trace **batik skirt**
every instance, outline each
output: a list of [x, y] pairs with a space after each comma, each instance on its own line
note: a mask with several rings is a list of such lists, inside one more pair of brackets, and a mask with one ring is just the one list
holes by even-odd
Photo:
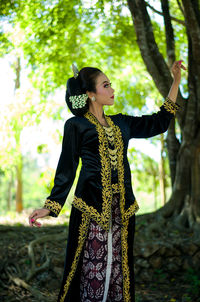
[[[72, 282], [64, 299], [63, 297], [63, 292], [66, 291], [66, 272], [70, 270], [71, 257], [74, 257], [75, 249], [73, 246], [73, 241], [75, 245], [77, 235], [75, 235], [77, 222], [80, 218], [76, 215], [74, 222], [70, 221], [67, 252], [65, 264], [64, 275], [60, 293], [58, 298], [58, 302], [101, 302], [120, 302], [124, 301], [123, 296], [123, 285], [122, 262], [121, 237], [121, 227], [120, 204], [119, 206], [120, 197], [119, 193], [113, 194], [112, 205], [112, 213], [110, 223], [109, 232], [106, 231], [99, 225], [92, 218], [89, 223], [87, 236], [84, 243], [79, 261]], [[129, 250], [129, 264], [133, 267], [130, 267], [130, 274], [131, 298], [130, 302], [134, 302], [133, 259], [133, 254]], [[131, 250], [133, 249], [134, 224], [135, 222], [134, 217], [131, 220], [131, 229], [129, 241], [132, 245]]]
[[89, 227], [88, 236], [85, 243], [83, 257], [83, 261], [81, 273], [80, 294], [80, 302], [104, 302], [108, 301], [117, 302], [122, 302], [123, 300], [122, 268], [121, 256], [121, 221], [119, 203], [119, 194], [114, 194], [112, 202], [112, 218], [110, 222], [110, 228], [108, 233], [100, 227], [95, 221], [91, 220]]

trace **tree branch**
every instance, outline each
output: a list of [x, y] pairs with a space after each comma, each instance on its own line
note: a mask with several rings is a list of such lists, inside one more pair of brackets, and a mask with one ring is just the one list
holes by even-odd
[[193, 55], [192, 50], [193, 45], [192, 44], [191, 36], [188, 36], [188, 86], [189, 92], [188, 103], [187, 101], [185, 105], [186, 109], [185, 113], [186, 112], [184, 120], [183, 137], [184, 140], [191, 141], [195, 138], [199, 125], [198, 121], [200, 121], [200, 101], [199, 103], [200, 97], [200, 93], [198, 71], [199, 66], [197, 66], [196, 61]]
[[[183, 15], [184, 17], [184, 11], [182, 6], [179, 0], [177, 0], [177, 3], [179, 8]], [[185, 24], [185, 21], [184, 22]]]
[[170, 68], [175, 60], [175, 48], [174, 37], [174, 33], [171, 21], [171, 18], [169, 10], [169, 4], [168, 0], [161, 0], [161, 3], [163, 14], [165, 26], [165, 31], [167, 50], [167, 55]]
[[34, 250], [34, 246], [37, 244], [43, 243], [48, 241], [57, 240], [62, 240], [66, 238], [66, 233], [65, 231], [59, 234], [51, 235], [46, 235], [32, 241], [30, 243], [28, 247], [28, 254], [31, 261], [31, 269], [26, 278], [27, 281], [30, 281], [31, 278], [42, 271], [48, 268], [50, 264], [50, 259], [47, 254], [45, 248], [45, 256], [46, 260], [42, 265], [42, 266], [38, 268], [36, 265], [35, 260]]
[[200, 77], [200, 22], [198, 19], [198, 18], [200, 14], [199, 10], [198, 5], [195, 1], [182, 0], [183, 5], [184, 9], [184, 13], [187, 26], [192, 43], [192, 50], [193, 56], [196, 62], [197, 66], [199, 66], [198, 70], [198, 74]]
[[176, 174], [176, 170], [177, 156], [179, 151], [180, 145], [180, 143], [176, 136], [175, 132], [175, 119], [173, 119], [170, 123], [168, 130], [166, 142], [167, 142], [167, 146], [169, 162], [170, 170], [171, 186], [173, 187], [175, 179]]
[[17, 277], [11, 276], [9, 273], [8, 275], [10, 279], [10, 281], [11, 281], [17, 285], [18, 286], [23, 288], [27, 290], [38, 300], [43, 301], [47, 301], [47, 298], [44, 297], [40, 292], [40, 291], [34, 288], [28, 284], [23, 280]]
[[[163, 13], [157, 10], [147, 2], [145, 0], [145, 3], [151, 10], [160, 15], [163, 16]], [[180, 19], [174, 18], [176, 17], [171, 16], [171, 20], [172, 20], [176, 22], [185, 26], [185, 21]]]
[[147, 11], [145, 1], [143, 0], [128, 0], [128, 4], [130, 11], [132, 15], [134, 25], [137, 37], [137, 42], [139, 46], [141, 54], [148, 71], [151, 75], [154, 81], [156, 86], [163, 97], [165, 98], [167, 95], [172, 82], [172, 77], [170, 73], [169, 69], [163, 57], [158, 48], [157, 42], [156, 43], [150, 18]]

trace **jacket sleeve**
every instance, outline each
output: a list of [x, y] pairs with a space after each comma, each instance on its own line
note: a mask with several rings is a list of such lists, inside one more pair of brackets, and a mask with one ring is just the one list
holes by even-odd
[[171, 120], [180, 106], [177, 104], [173, 102], [168, 99], [165, 100], [165, 101], [158, 112], [151, 115], [143, 115], [139, 117], [137, 116], [122, 115], [122, 117], [127, 124], [130, 132], [130, 138], [147, 138], [152, 137], [161, 133], [165, 132], [168, 128]]
[[67, 197], [74, 181], [79, 161], [80, 135], [78, 134], [78, 130], [75, 123], [73, 123], [72, 118], [66, 121], [64, 128], [64, 132], [62, 144], [62, 149], [55, 174], [54, 183], [50, 196], [48, 196], [45, 202], [44, 208], [50, 209], [50, 216], [57, 217], [66, 200]]

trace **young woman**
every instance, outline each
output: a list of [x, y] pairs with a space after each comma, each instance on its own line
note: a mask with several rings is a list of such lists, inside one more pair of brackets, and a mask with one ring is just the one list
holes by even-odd
[[135, 301], [134, 286], [134, 274], [133, 251], [135, 220], [135, 214], [139, 207], [132, 190], [131, 179], [131, 174], [127, 157], [128, 141], [132, 138], [148, 138], [164, 132], [168, 129], [169, 124], [179, 106], [175, 103], [181, 76], [181, 68], [185, 69], [179, 60], [172, 65], [172, 72], [174, 80], [168, 96], [158, 112], [151, 115], [146, 115], [139, 117], [131, 116], [120, 113], [110, 116], [104, 114], [103, 105], [114, 105], [114, 92], [109, 79], [102, 71], [96, 68], [86, 67], [80, 70], [74, 70], [74, 77], [68, 79], [66, 95], [66, 101], [69, 108], [75, 116], [67, 120], [64, 127], [64, 134], [61, 153], [56, 172], [53, 188], [45, 203], [44, 208], [33, 211], [29, 218], [30, 226], [39, 225], [37, 219], [50, 215], [56, 217], [64, 204], [74, 180], [80, 157], [82, 165], [72, 205], [63, 280], [58, 301], [83, 302], [111, 301], [126, 302]]

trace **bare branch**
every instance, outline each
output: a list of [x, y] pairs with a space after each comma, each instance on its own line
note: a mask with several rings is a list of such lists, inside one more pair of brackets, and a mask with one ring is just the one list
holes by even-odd
[[[200, 27], [198, 17], [200, 13], [198, 8], [194, 3], [193, 5], [193, 1], [183, 0], [182, 1], [184, 9], [184, 13], [187, 26], [189, 34], [191, 38], [192, 44], [192, 50], [193, 56], [195, 59], [197, 65], [200, 66], [200, 32]], [[199, 70], [198, 72], [200, 76], [200, 67], [199, 68]], [[194, 8], [193, 6], [194, 4]]]
[[182, 6], [179, 0], [177, 0], [177, 5], [178, 3], [179, 8], [183, 15], [184, 15], [184, 11]]
[[171, 22], [171, 18], [169, 8], [169, 4], [168, 0], [161, 0], [161, 4], [164, 18], [165, 27], [165, 31], [167, 50], [167, 55], [170, 68], [175, 60], [175, 51], [174, 34], [173, 27]]
[[[163, 13], [157, 10], [147, 2], [145, 1], [146, 4], [151, 10], [160, 15], [163, 16]], [[175, 17], [171, 16], [171, 20], [172, 20], [176, 22], [185, 26], [185, 21], [180, 19], [178, 19]]]
[[[128, 6], [130, 10], [132, 17], [137, 38], [137, 43], [140, 49], [141, 55], [146, 66], [148, 71], [152, 77], [156, 86], [163, 98], [167, 96], [173, 80], [170, 71], [169, 67], [165, 61], [163, 56], [160, 52], [157, 44], [155, 40], [153, 29], [151, 22], [150, 17], [148, 13], [145, 0], [128, 0]], [[184, 100], [179, 90], [177, 101], [183, 108], [178, 114], [177, 112], [177, 117], [179, 124], [183, 123], [182, 119], [184, 114]]]
[[147, 11], [146, 4], [144, 0], [128, 0], [128, 5], [132, 16], [136, 34], [137, 36], [137, 42], [139, 46], [141, 54], [148, 71], [151, 75], [154, 81], [156, 86], [163, 97], [167, 96], [170, 86], [172, 82], [172, 78], [168, 67], [162, 55], [159, 50], [155, 39], [151, 22], [149, 15]]
[[44, 297], [40, 292], [40, 291], [34, 288], [28, 284], [23, 280], [17, 277], [11, 276], [13, 275], [8, 274], [8, 275], [10, 279], [10, 281], [11, 281], [17, 285], [18, 286], [23, 288], [27, 290], [38, 300], [43, 301], [47, 301], [47, 298]]
[[26, 278], [27, 281], [30, 281], [35, 275], [48, 268], [50, 264], [50, 259], [47, 254], [45, 249], [45, 256], [46, 260], [39, 268], [37, 267], [35, 262], [34, 247], [37, 243], [38, 244], [53, 240], [62, 240], [66, 238], [66, 233], [65, 231], [59, 234], [53, 235], [46, 235], [32, 241], [30, 243], [28, 247], [28, 253], [29, 257], [31, 260], [31, 269]]

